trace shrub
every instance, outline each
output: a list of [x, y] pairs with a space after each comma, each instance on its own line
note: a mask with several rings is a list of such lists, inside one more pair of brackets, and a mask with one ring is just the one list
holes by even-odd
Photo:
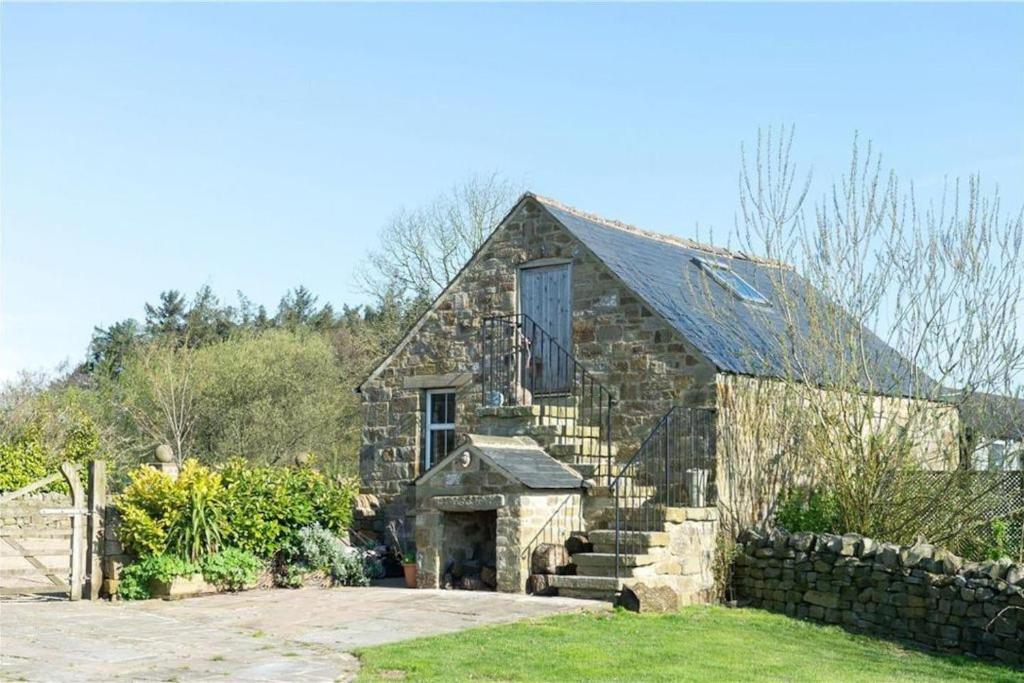
[[194, 562], [205, 555], [215, 552], [221, 543], [224, 525], [223, 508], [223, 492], [220, 475], [190, 460], [185, 465], [175, 485], [182, 492], [183, 504], [171, 520], [167, 535], [167, 549]]
[[1007, 523], [1003, 520], [998, 519], [992, 521], [990, 525], [992, 537], [991, 542], [985, 553], [987, 559], [992, 560], [998, 560], [1010, 556], [1009, 528]]
[[357, 488], [353, 482], [335, 482], [311, 467], [276, 468], [272, 467], [249, 467], [241, 459], [233, 459], [221, 470], [227, 495], [225, 501], [225, 515], [229, 531], [226, 540], [229, 544], [268, 558], [286, 544], [294, 543], [299, 529], [317, 523], [336, 534], [345, 531], [351, 522], [352, 504]]
[[118, 590], [118, 594], [124, 599], [129, 600], [146, 599], [150, 597], [150, 583], [154, 580], [167, 583], [179, 576], [188, 576], [200, 571], [199, 566], [180, 557], [172, 555], [158, 554], [149, 556], [125, 566], [122, 571]]
[[115, 498], [115, 504], [121, 514], [121, 522], [118, 532], [119, 539], [127, 551], [141, 557], [159, 554], [165, 551], [168, 532], [175, 517], [185, 501], [184, 490], [168, 475], [148, 466], [141, 466], [129, 473], [130, 483], [122, 493]]
[[1004, 558], [1015, 559], [1024, 557], [1024, 547], [1014, 541], [1011, 537], [1011, 522], [1005, 519], [994, 519], [984, 525], [980, 525], [956, 547], [956, 551], [968, 559], [979, 561], [988, 560], [999, 560]]
[[201, 567], [204, 578], [224, 590], [239, 590], [256, 581], [263, 566], [263, 562], [253, 554], [236, 548], [227, 548], [203, 559]]
[[196, 561], [222, 547], [234, 547], [267, 559], [285, 545], [296, 543], [298, 531], [317, 522], [333, 533], [344, 533], [351, 521], [352, 502], [357, 489], [353, 482], [337, 482], [308, 467], [251, 467], [236, 458], [218, 473], [189, 459], [176, 480], [150, 467], [140, 467], [130, 473], [130, 485], [114, 500], [123, 517], [119, 534], [126, 550], [140, 557], [170, 552]]
[[144, 508], [123, 504], [118, 504], [121, 515], [120, 525], [118, 529], [118, 537], [125, 549], [129, 552], [140, 557], [159, 554], [165, 549], [167, 532], [165, 520], [161, 518], [154, 518]]
[[356, 586], [364, 586], [369, 584], [369, 578], [364, 562], [363, 553], [359, 550], [346, 545], [336, 536], [318, 524], [302, 528], [298, 533], [296, 543], [285, 550], [290, 562], [312, 570], [322, 570], [329, 574], [333, 583], [337, 585]]
[[[6, 424], [0, 430], [0, 491], [16, 490], [45, 477], [58, 472], [61, 464], [67, 462], [84, 466], [90, 460], [96, 457], [100, 449], [98, 428], [93, 420], [80, 409], [72, 405], [49, 413], [36, 414], [30, 423], [22, 427]], [[47, 485], [44, 490], [51, 491], [70, 492], [65, 478], [61, 477]], [[41, 405], [41, 400], [34, 403]]]
[[0, 491], [14, 491], [48, 475], [47, 459], [43, 446], [33, 434], [27, 434], [15, 440], [0, 443]]
[[780, 497], [775, 518], [775, 523], [790, 532], [807, 531], [819, 533], [832, 532], [841, 532], [840, 515], [838, 503], [834, 495], [824, 490], [792, 489]]

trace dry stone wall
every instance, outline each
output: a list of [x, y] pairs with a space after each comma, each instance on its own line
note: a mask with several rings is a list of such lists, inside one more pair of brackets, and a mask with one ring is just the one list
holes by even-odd
[[527, 201], [513, 214], [425, 318], [408, 343], [390, 358], [381, 372], [362, 387], [364, 423], [360, 463], [363, 493], [376, 496], [379, 507], [368, 521], [379, 530], [387, 520], [410, 514], [414, 500], [409, 483], [420, 474], [418, 457], [422, 438], [423, 382], [409, 382], [412, 377], [463, 376], [457, 390], [457, 430], [472, 432], [480, 399], [480, 320], [486, 316], [516, 313], [517, 275], [520, 265], [541, 259], [558, 258], [572, 261], [573, 337], [574, 353], [590, 371], [620, 399], [614, 413], [613, 435], [622, 453], [629, 453], [672, 404], [714, 406], [715, 397], [715, 370], [689, 344], [619, 281], [617, 277], [532, 199]]
[[1024, 666], [1024, 565], [1008, 562], [966, 563], [948, 551], [923, 543], [909, 546], [881, 543], [855, 534], [837, 535], [773, 531], [769, 536], [747, 531], [742, 534], [735, 563], [734, 585], [739, 598], [759, 607], [797, 617], [841, 625], [850, 629], [946, 651], [967, 653], [1017, 666]]
[[71, 494], [56, 492], [34, 492], [0, 504], [0, 529], [4, 535], [28, 537], [38, 534], [49, 534], [55, 532], [71, 532], [71, 518], [65, 515], [43, 515], [40, 510], [50, 508], [66, 508], [71, 506]]

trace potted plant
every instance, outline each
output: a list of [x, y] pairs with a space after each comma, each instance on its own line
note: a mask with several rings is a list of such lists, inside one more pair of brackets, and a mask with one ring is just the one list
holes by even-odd
[[393, 520], [388, 525], [388, 531], [393, 541], [395, 552], [399, 555], [403, 570], [406, 586], [408, 588], [417, 588], [417, 565], [415, 552], [409, 547], [404, 530], [404, 523], [400, 520]]
[[405, 581], [407, 588], [417, 588], [417, 565], [415, 553], [409, 551], [402, 554], [402, 563]]

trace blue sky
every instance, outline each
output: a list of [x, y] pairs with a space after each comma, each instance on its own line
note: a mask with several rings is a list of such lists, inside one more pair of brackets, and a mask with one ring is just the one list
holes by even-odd
[[549, 5], [187, 4], [27, 5], [4, 3], [0, 12], [0, 178], [2, 243], [0, 258], [0, 378], [82, 358], [93, 326], [142, 315], [142, 303], [173, 287], [190, 293], [205, 283], [229, 299], [237, 289], [272, 308], [286, 289], [302, 283], [336, 305], [364, 300], [352, 273], [380, 227], [401, 206], [413, 207], [474, 173], [500, 172], [531, 189], [588, 210], [664, 232], [692, 235], [696, 226], [724, 241], [737, 207], [738, 144], [755, 138], [758, 127], [787, 122], [797, 126], [799, 159], [823, 182], [843, 171], [854, 129], [873, 141], [891, 165], [925, 194], [939, 190], [944, 176], [977, 172], [1001, 189], [1005, 207], [1020, 207], [1024, 193], [1024, 4]]

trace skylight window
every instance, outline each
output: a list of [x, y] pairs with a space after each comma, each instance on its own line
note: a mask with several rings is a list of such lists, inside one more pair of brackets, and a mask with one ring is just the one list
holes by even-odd
[[743, 301], [760, 305], [771, 305], [770, 301], [760, 292], [724, 263], [700, 258], [693, 259], [705, 273], [711, 276], [714, 280], [727, 289], [738, 298]]

